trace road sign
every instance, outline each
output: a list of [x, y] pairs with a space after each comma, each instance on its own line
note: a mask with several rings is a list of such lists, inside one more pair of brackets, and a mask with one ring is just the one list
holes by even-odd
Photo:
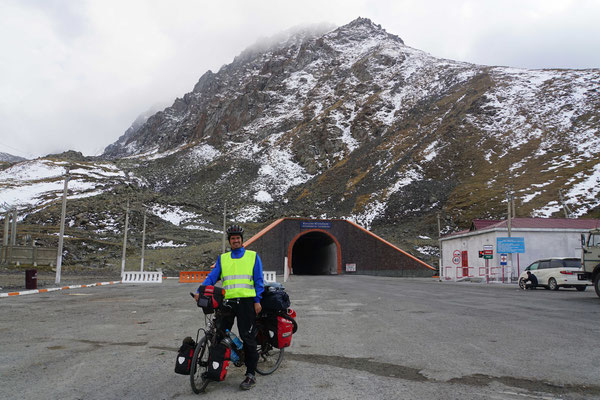
[[507, 265], [507, 254], [501, 254], [500, 257], [500, 265]]
[[457, 265], [461, 263], [461, 253], [459, 250], [455, 250], [453, 253], [453, 255], [452, 262]]
[[489, 259], [493, 259], [493, 254], [484, 254], [483, 258], [487, 260]]
[[497, 247], [499, 253], [525, 253], [525, 248], [524, 237], [497, 237]]

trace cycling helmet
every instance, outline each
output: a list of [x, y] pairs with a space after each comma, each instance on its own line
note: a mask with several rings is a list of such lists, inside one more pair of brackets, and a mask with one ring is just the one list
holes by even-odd
[[243, 239], [243, 237], [244, 229], [240, 226], [236, 224], [229, 226], [226, 231], [227, 233], [228, 239], [233, 235], [238, 235], [242, 237], [242, 241]]

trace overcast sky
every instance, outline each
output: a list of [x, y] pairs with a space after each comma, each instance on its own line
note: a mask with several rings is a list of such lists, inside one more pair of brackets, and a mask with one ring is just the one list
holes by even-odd
[[301, 24], [328, 22], [341, 26], [360, 16], [368, 18], [404, 40], [406, 45], [423, 50], [435, 56], [486, 65], [502, 65], [526, 68], [600, 68], [600, 0], [429, 0], [334, 0], [274, 1], [242, 0], [217, 1], [189, 0], [0, 0], [0, 151], [31, 158], [72, 149], [88, 155], [97, 155], [124, 133], [138, 115], [156, 105], [167, 106], [176, 98], [190, 91], [201, 75], [209, 69], [215, 71], [262, 37], [267, 37]]

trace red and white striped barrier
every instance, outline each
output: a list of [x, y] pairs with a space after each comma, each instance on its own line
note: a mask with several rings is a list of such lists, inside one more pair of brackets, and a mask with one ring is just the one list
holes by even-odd
[[17, 292], [0, 293], [0, 297], [5, 297], [30, 294], [43, 293], [61, 290], [81, 288], [100, 286], [116, 284], [121, 283], [121, 281], [112, 281], [108, 282], [103, 282], [90, 284], [76, 285], [67, 286], [55, 288], [41, 289], [29, 290]]

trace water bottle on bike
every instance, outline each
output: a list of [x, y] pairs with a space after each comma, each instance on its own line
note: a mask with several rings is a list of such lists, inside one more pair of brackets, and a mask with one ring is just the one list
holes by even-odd
[[229, 331], [227, 331], [226, 335], [221, 341], [221, 343], [230, 349], [230, 360], [236, 365], [239, 361], [239, 356], [237, 350], [238, 350], [236, 345], [232, 339], [229, 335]]
[[235, 334], [229, 330], [226, 330], [226, 332], [227, 336], [231, 339], [235, 346], [235, 349], [239, 351], [243, 348], [243, 344], [241, 340]]

